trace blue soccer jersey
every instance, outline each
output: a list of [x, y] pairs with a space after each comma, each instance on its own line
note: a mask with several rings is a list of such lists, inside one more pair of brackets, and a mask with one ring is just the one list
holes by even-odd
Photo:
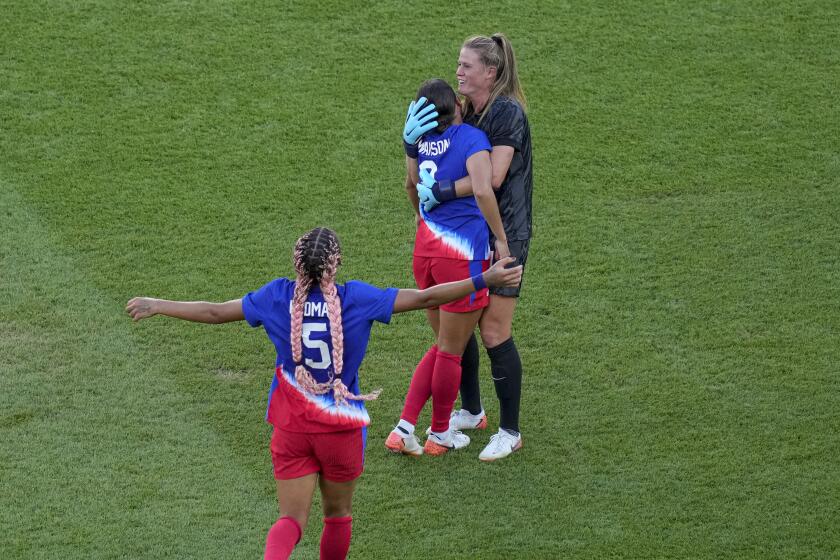
[[[285, 278], [279, 278], [248, 294], [241, 300], [245, 318], [252, 327], [262, 326], [277, 350], [276, 372], [270, 389], [266, 420], [281, 429], [300, 432], [328, 432], [367, 426], [370, 420], [362, 401], [349, 401], [341, 406], [337, 405], [331, 392], [324, 395], [313, 395], [302, 390], [294, 379], [295, 363], [292, 357], [290, 336], [291, 306], [296, 282]], [[389, 323], [398, 289], [381, 289], [359, 281], [351, 281], [344, 285], [336, 285], [341, 303], [344, 347], [341, 379], [353, 394], [360, 394], [358, 372], [365, 354], [373, 321]], [[305, 304], [302, 328], [302, 352], [305, 367], [317, 382], [326, 382], [333, 370], [332, 347], [327, 306], [319, 288], [314, 285]]]
[[[462, 197], [443, 203], [427, 213], [421, 208], [422, 223], [418, 226], [414, 252], [416, 256], [450, 258], [464, 260], [485, 260], [490, 256], [488, 227], [474, 197]], [[456, 181], [468, 175], [466, 164], [469, 157], [483, 150], [491, 151], [491, 146], [484, 132], [472, 126], [463, 124], [450, 126], [441, 134], [425, 134], [418, 145], [418, 164], [421, 169], [427, 169], [437, 181], [446, 180]]]

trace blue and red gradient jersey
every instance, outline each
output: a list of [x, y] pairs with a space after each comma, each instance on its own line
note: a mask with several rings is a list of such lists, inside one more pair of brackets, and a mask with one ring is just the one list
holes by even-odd
[[[337, 405], [331, 391], [324, 395], [314, 395], [303, 391], [295, 380], [295, 363], [292, 356], [290, 336], [291, 310], [295, 281], [279, 277], [242, 298], [242, 307], [245, 318], [252, 327], [262, 326], [277, 350], [276, 371], [270, 388], [266, 420], [276, 427], [293, 432], [321, 433], [344, 430], [367, 426], [371, 421], [362, 401], [349, 401], [345, 404]], [[359, 394], [359, 369], [365, 355], [373, 322], [389, 323], [398, 289], [394, 288], [381, 289], [359, 281], [351, 281], [344, 285], [336, 285], [341, 304], [344, 348], [341, 380], [353, 394]], [[304, 365], [317, 382], [327, 382], [333, 369], [332, 346], [327, 306], [319, 287], [313, 286], [304, 308], [301, 345]]]
[[[418, 227], [415, 241], [414, 256], [440, 257], [464, 260], [487, 260], [490, 255], [488, 226], [473, 196], [446, 201], [427, 213], [420, 207], [423, 220]], [[484, 132], [470, 125], [461, 124], [448, 127], [442, 134], [427, 134], [422, 137], [418, 147], [418, 164], [421, 169], [427, 169], [437, 181], [446, 180], [456, 181], [468, 175], [466, 164], [469, 157], [483, 150], [491, 151], [491, 146]]]

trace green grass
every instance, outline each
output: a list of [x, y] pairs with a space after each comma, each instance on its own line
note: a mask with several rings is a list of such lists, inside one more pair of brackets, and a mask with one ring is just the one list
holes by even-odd
[[[405, 315], [375, 330], [363, 370], [363, 387], [386, 389], [372, 405], [366, 469], [356, 494], [351, 558], [840, 558], [836, 521], [840, 512], [840, 302], [840, 73], [840, 7], [829, 1], [547, 3], [534, 1], [450, 4], [360, 3], [0, 1], [0, 559], [81, 558], [259, 558], [266, 530], [277, 516], [263, 413], [274, 355], [263, 333], [240, 324], [213, 327], [159, 319], [133, 325], [121, 310], [133, 295], [219, 300], [238, 296], [291, 269], [290, 248], [300, 233], [317, 224], [336, 228], [345, 246], [342, 278], [409, 287], [413, 218], [405, 200], [399, 131], [407, 100], [426, 77], [453, 78], [457, 49], [467, 35], [504, 30], [515, 44], [529, 105], [535, 155], [535, 233], [514, 331], [525, 367], [522, 423], [526, 449], [499, 464], [481, 465], [476, 456], [491, 434], [478, 434], [470, 450], [437, 460], [408, 461], [388, 455], [381, 444], [398, 415], [411, 370], [431, 340], [422, 314]], [[295, 558], [317, 558], [320, 517], [316, 510]], [[482, 359], [483, 390], [493, 426], [498, 417], [486, 359]]]

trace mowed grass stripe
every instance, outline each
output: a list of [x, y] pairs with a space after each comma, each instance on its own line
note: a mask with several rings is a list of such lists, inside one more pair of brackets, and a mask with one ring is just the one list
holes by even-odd
[[168, 357], [137, 337], [132, 324], [121, 312], [122, 302], [111, 301], [86, 280], [86, 271], [77, 269], [75, 256], [49, 244], [50, 233], [7, 182], [0, 189], [0, 235], [3, 239], [0, 292], [0, 474], [3, 483], [0, 552], [3, 559], [76, 558], [238, 558], [259, 556], [265, 530], [277, 514], [268, 470], [263, 479], [246, 470], [205, 419], [204, 404], [179, 391]]

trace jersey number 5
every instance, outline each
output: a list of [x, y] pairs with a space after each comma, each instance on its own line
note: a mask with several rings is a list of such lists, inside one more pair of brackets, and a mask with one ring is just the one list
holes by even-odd
[[323, 323], [304, 323], [302, 326], [302, 340], [303, 344], [306, 348], [319, 351], [320, 359], [317, 361], [306, 357], [304, 361], [307, 366], [313, 369], [327, 369], [331, 363], [331, 355], [327, 342], [322, 340], [314, 340], [309, 336], [314, 332], [327, 332], [327, 325]]

